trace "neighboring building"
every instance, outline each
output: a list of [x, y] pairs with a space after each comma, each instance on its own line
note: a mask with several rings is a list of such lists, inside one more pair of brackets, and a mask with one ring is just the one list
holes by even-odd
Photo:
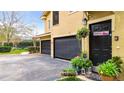
[[83, 49], [83, 41], [81, 45], [81, 47], [79, 41], [76, 38], [76, 34], [78, 29], [82, 27], [83, 27], [85, 22], [87, 23], [87, 26], [90, 30], [90, 34], [88, 38], [86, 38], [86, 49], [89, 57], [93, 62], [93, 63], [95, 66], [105, 61], [113, 56], [120, 56], [124, 61], [124, 12], [104, 11], [89, 11], [85, 12], [73, 11], [44, 11], [42, 17], [41, 17], [44, 22], [45, 26], [45, 33], [40, 35], [39, 36], [41, 43], [41, 53], [51, 55], [51, 57], [55, 58], [70, 59], [80, 54], [80, 47]]

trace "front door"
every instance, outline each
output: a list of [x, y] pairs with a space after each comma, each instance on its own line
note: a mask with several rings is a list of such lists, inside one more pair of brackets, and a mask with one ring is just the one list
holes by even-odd
[[111, 20], [108, 20], [106, 21], [93, 24], [90, 25], [90, 36], [89, 47], [90, 51], [89, 55], [90, 53], [90, 58], [93, 62], [94, 66], [96, 66], [106, 61], [112, 57], [112, 47], [111, 32]]

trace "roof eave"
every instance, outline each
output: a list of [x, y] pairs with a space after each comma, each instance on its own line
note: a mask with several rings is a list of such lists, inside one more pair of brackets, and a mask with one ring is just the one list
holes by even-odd
[[40, 18], [42, 19], [40, 20], [46, 20], [46, 16], [51, 12], [49, 11], [44, 11]]

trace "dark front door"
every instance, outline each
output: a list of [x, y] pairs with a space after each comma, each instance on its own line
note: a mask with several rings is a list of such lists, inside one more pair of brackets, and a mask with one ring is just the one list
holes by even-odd
[[111, 55], [112, 51], [112, 47], [111, 32], [111, 20], [109, 20], [107, 21], [101, 22], [93, 24], [90, 25], [90, 47], [89, 46], [90, 50], [90, 59], [94, 62], [92, 63], [96, 66], [102, 63], [111, 58], [112, 54]]
[[41, 41], [41, 53], [44, 54], [50, 54], [51, 52], [51, 44], [50, 40], [44, 40], [46, 41]]
[[72, 58], [80, 55], [80, 44], [78, 40], [77, 40], [75, 36], [71, 36], [69, 37], [55, 38], [54, 41], [54, 50], [55, 48], [54, 53], [54, 57], [58, 58], [67, 59], [69, 60], [72, 59]]

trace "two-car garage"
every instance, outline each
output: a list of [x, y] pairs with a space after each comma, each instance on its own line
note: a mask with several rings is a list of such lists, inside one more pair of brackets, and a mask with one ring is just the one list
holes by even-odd
[[[54, 44], [54, 49], [52, 50], [54, 54], [54, 58], [56, 58], [67, 59], [67, 60], [71, 59], [76, 56], [79, 56], [80, 52], [80, 48], [81, 50], [80, 45], [81, 45], [77, 39], [76, 40], [76, 36], [67, 36], [69, 37], [64, 37], [54, 38], [54, 42], [53, 46]], [[50, 56], [51, 52], [51, 41], [49, 40], [44, 40], [46, 41], [41, 41], [41, 53], [44, 54], [49, 54]]]
[[80, 44], [78, 40], [77, 40], [75, 36], [68, 36], [70, 37], [66, 37], [56, 38], [54, 40], [54, 57], [57, 58], [67, 59], [71, 59], [76, 56], [79, 56], [80, 52]]

